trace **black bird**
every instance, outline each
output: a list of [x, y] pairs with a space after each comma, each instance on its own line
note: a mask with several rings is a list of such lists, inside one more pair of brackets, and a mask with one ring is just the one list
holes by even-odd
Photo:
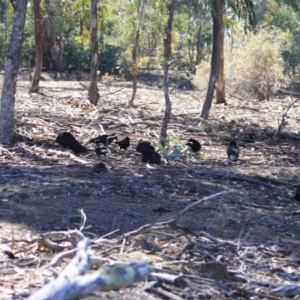
[[101, 143], [105, 145], [106, 146], [110, 145], [113, 141], [113, 140], [117, 140], [118, 139], [116, 135], [114, 134], [109, 135], [107, 134], [103, 134], [105, 135], [101, 135], [88, 141], [85, 145], [86, 145], [90, 143]]
[[69, 132], [60, 132], [56, 137], [56, 142], [65, 148], [70, 148], [73, 152], [77, 154], [80, 153], [85, 152], [87, 151], [86, 147], [85, 147], [79, 143], [73, 135]]
[[294, 195], [295, 200], [299, 201], [300, 203], [300, 188], [299, 186], [296, 190], [295, 197]]
[[144, 152], [142, 155], [142, 162], [146, 162], [150, 164], [159, 164], [161, 163], [161, 159], [160, 154], [155, 151], [151, 151], [153, 152]]
[[195, 152], [195, 153], [200, 151], [201, 149], [201, 145], [197, 140], [190, 138], [188, 141], [188, 143], [186, 145], [190, 147], [191, 147], [192, 151]]
[[99, 159], [101, 155], [107, 156], [105, 155], [110, 152], [106, 146], [102, 143], [98, 142], [96, 145], [95, 150], [96, 153], [99, 157]]
[[137, 146], [136, 147], [136, 151], [140, 153], [146, 153], [153, 152], [155, 150], [153, 146], [152, 146], [150, 142], [146, 141], [140, 140]]
[[130, 139], [129, 137], [125, 137], [125, 138], [119, 141], [115, 142], [115, 143], [119, 145], [120, 149], [122, 149], [126, 150], [130, 145]]
[[227, 153], [228, 157], [229, 160], [234, 162], [238, 161], [239, 153], [239, 148], [238, 148], [236, 143], [235, 141], [231, 141], [227, 149]]

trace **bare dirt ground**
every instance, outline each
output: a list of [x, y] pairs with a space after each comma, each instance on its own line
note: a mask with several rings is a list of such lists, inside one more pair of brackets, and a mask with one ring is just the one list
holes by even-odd
[[[11, 246], [17, 258], [13, 260], [0, 253], [2, 299], [24, 299], [44, 284], [43, 280], [53, 278], [50, 272], [37, 269], [48, 263], [56, 254], [38, 249], [32, 241], [41, 234], [79, 229], [82, 223], [80, 208], [88, 218], [82, 233], [93, 240], [115, 230], [108, 238], [113, 240], [144, 225], [170, 220], [186, 207], [205, 197], [224, 191], [228, 192], [198, 204], [183, 213], [174, 226], [145, 230], [140, 235], [149, 243], [138, 243], [131, 238], [126, 240], [121, 252], [119, 247], [111, 249], [101, 247], [93, 249], [100, 257], [122, 260], [122, 254], [128, 260], [145, 260], [173, 274], [173, 280], [164, 280], [155, 276], [149, 279], [147, 289], [144, 281], [118, 292], [95, 293], [85, 299], [194, 299], [286, 299], [299, 299], [300, 261], [300, 237], [299, 204], [293, 197], [300, 178], [299, 168], [300, 138], [300, 100], [292, 106], [278, 132], [279, 125], [290, 104], [296, 99], [291, 96], [281, 96], [268, 101], [257, 101], [253, 99], [241, 99], [232, 95], [227, 96], [228, 106], [212, 106], [209, 121], [199, 125], [199, 116], [205, 94], [191, 90], [171, 88], [171, 97], [173, 108], [168, 132], [172, 142], [182, 148], [190, 137], [198, 139], [202, 145], [201, 153], [177, 160], [165, 160], [161, 165], [149, 166], [142, 162], [134, 147], [141, 138], [157, 144], [164, 110], [164, 97], [158, 80], [141, 77], [134, 108], [126, 107], [131, 95], [131, 82], [98, 83], [101, 97], [97, 108], [88, 104], [86, 91], [78, 81], [55, 81], [50, 78], [41, 82], [41, 94], [28, 94], [28, 81], [19, 80], [16, 98], [15, 129], [13, 146], [0, 148], [0, 220], [2, 244]], [[126, 136], [131, 137], [131, 147], [126, 151], [119, 150], [116, 144], [110, 147], [111, 153], [103, 161], [109, 170], [99, 174], [92, 168], [99, 160], [91, 145], [89, 153], [77, 156], [55, 143], [56, 131], [70, 131], [79, 141], [84, 142], [101, 134], [101, 125], [107, 133], [116, 133], [120, 139]], [[238, 163], [227, 163], [226, 147], [233, 137], [238, 138], [241, 155]], [[152, 243], [150, 249], [145, 244]]]

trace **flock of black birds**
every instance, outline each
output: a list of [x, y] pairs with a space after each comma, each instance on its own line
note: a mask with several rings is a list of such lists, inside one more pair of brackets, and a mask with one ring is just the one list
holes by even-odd
[[[76, 139], [70, 132], [60, 132], [56, 137], [56, 142], [65, 148], [69, 148], [76, 154], [83, 153], [89, 151], [91, 150], [85, 147], [85, 146], [91, 143], [95, 144], [95, 151], [98, 156], [101, 157], [101, 155], [106, 156], [107, 153], [111, 153], [108, 147], [115, 139], [115, 144], [117, 144], [121, 150], [126, 150], [130, 145], [130, 138], [126, 137], [118, 142], [118, 137], [114, 134], [104, 134], [90, 140], [83, 145], [79, 142]], [[161, 157], [160, 155], [151, 144], [149, 141], [140, 140], [136, 147], [136, 151], [142, 154], [141, 161], [146, 163], [153, 164], [161, 164]], [[235, 141], [231, 141], [227, 149], [227, 155], [229, 160], [233, 162], [237, 162], [239, 158], [239, 149]], [[196, 140], [191, 137], [185, 145], [189, 146], [192, 152], [196, 153], [200, 152], [201, 148], [201, 144]], [[300, 202], [300, 187], [298, 187], [294, 199]]]
[[[70, 132], [60, 132], [56, 137], [56, 142], [65, 148], [69, 148], [76, 154], [84, 153], [91, 149], [84, 147], [92, 142], [95, 146], [95, 151], [98, 156], [101, 157], [101, 155], [106, 156], [107, 153], [110, 153], [108, 146], [114, 141], [121, 149], [126, 150], [130, 145], [130, 138], [126, 137], [118, 142], [118, 137], [114, 134], [104, 134], [97, 137], [91, 139], [83, 145], [79, 142], [76, 139]], [[140, 140], [136, 147], [136, 151], [142, 154], [141, 162], [146, 162], [152, 164], [161, 164], [161, 157], [159, 153], [155, 151], [155, 149], [149, 141]], [[230, 161], [234, 162], [238, 161], [239, 154], [239, 150], [235, 141], [231, 141], [227, 149], [227, 154]], [[192, 138], [191, 137], [185, 145], [189, 146], [192, 152], [196, 153], [200, 152], [201, 148], [200, 142]]]

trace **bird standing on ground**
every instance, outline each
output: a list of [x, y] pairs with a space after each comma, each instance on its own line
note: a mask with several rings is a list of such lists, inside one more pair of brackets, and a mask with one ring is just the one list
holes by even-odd
[[147, 141], [140, 140], [137, 146], [136, 147], [136, 151], [140, 153], [142, 153], [142, 162], [146, 162], [150, 164], [160, 164], [161, 160], [159, 153], [157, 153], [151, 143]]
[[87, 150], [87, 148], [80, 144], [73, 135], [69, 132], [61, 132], [57, 134], [56, 138], [56, 142], [65, 148], [69, 148], [75, 153], [77, 154], [88, 151]]
[[200, 151], [201, 149], [201, 144], [196, 140], [192, 138], [191, 138], [187, 141], [189, 142], [185, 144], [190, 147], [193, 152], [195, 152], [195, 153]]
[[238, 148], [236, 143], [235, 141], [231, 141], [227, 149], [227, 151], [228, 159], [233, 162], [234, 162], [238, 161], [239, 153], [239, 148]]
[[130, 145], [130, 139], [129, 137], [125, 137], [125, 138], [119, 141], [114, 142], [119, 145], [120, 149], [126, 150]]
[[155, 151], [151, 151], [153, 152], [148, 152], [142, 153], [142, 162], [145, 162], [151, 164], [159, 164], [161, 163], [161, 159], [160, 154]]
[[151, 152], [155, 150], [154, 148], [149, 141], [145, 141], [141, 140], [138, 143], [137, 147], [136, 145], [136, 151], [140, 153], [142, 153]]
[[113, 141], [114, 140], [118, 140], [117, 136], [115, 134], [107, 135], [109, 134], [104, 134], [90, 140], [86, 143], [84, 144], [86, 145], [90, 143], [101, 143], [105, 145], [106, 146], [110, 145]]
[[99, 159], [101, 155], [107, 156], [105, 155], [110, 152], [109, 150], [103, 143], [99, 142], [97, 143], [96, 144], [95, 151], [96, 153], [99, 157]]

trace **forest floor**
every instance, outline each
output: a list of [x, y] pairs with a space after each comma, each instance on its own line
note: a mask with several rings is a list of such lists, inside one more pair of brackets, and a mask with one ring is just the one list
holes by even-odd
[[[125, 234], [147, 224], [153, 224], [149, 228], [131, 235], [118, 246], [94, 245], [94, 255], [113, 261], [146, 261], [163, 270], [160, 274], [169, 275], [168, 279], [152, 275], [146, 284], [144, 280], [120, 291], [96, 292], [83, 299], [183, 299], [286, 299], [300, 299], [299, 281], [300, 277], [300, 205], [293, 197], [300, 182], [299, 164], [300, 160], [300, 101], [293, 103], [278, 131], [282, 118], [295, 98], [291, 95], [283, 95], [266, 102], [227, 95], [227, 105], [212, 105], [208, 120], [199, 125], [199, 117], [205, 94], [195, 90], [177, 88], [176, 82], [171, 89], [172, 115], [168, 128], [170, 140], [169, 151], [176, 145], [182, 150], [190, 137], [198, 139], [203, 146], [199, 155], [189, 154], [177, 160], [165, 159], [161, 165], [148, 165], [141, 162], [141, 157], [134, 149], [139, 139], [150, 140], [157, 148], [164, 108], [164, 97], [159, 76], [140, 76], [134, 109], [127, 106], [132, 91], [130, 82], [114, 81], [99, 84], [100, 98], [98, 107], [88, 104], [86, 91], [87, 81], [53, 80], [45, 73], [45, 80], [40, 81], [40, 94], [28, 94], [29, 83], [23, 77], [19, 77], [15, 106], [15, 125], [13, 146], [0, 146], [1, 167], [0, 172], [0, 236], [2, 245], [10, 246], [16, 258], [11, 260], [4, 252], [0, 254], [0, 289], [3, 299], [25, 299], [53, 276], [52, 272], [40, 268], [50, 262], [57, 254], [37, 247], [40, 235], [59, 243], [69, 230], [80, 229], [84, 214], [87, 218], [81, 233], [93, 240], [110, 233], [107, 238], [113, 241], [122, 240]], [[120, 139], [126, 136], [131, 137], [131, 147], [124, 152], [114, 144], [110, 145], [111, 154], [100, 160], [89, 144], [90, 152], [77, 156], [55, 143], [56, 131], [69, 131], [82, 143], [102, 133], [101, 126], [108, 133], [116, 133]], [[237, 138], [240, 149], [240, 160], [236, 163], [227, 162], [226, 147], [232, 138]], [[94, 167], [101, 160], [108, 168], [107, 172], [97, 174]], [[184, 208], [195, 203], [175, 221], [160, 227], [156, 223], [175, 219]], [[69, 260], [65, 259], [56, 268], [59, 272]], [[198, 200], [221, 192], [204, 201]]]

